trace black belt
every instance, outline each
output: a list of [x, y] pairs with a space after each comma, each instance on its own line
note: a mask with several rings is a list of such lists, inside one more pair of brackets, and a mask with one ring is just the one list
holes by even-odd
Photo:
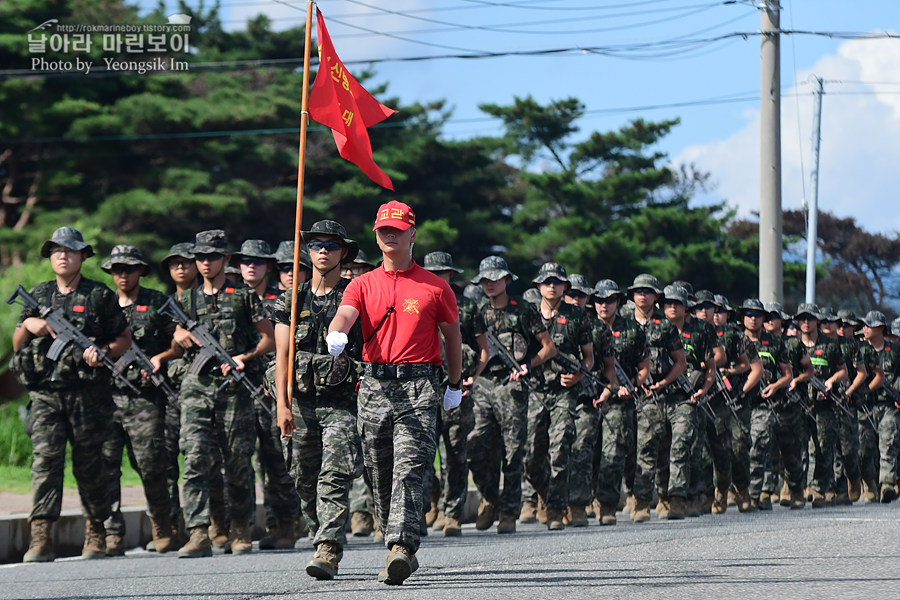
[[390, 364], [365, 363], [365, 375], [380, 379], [409, 379], [423, 377], [429, 377], [437, 374], [441, 367], [430, 363], [412, 363]]

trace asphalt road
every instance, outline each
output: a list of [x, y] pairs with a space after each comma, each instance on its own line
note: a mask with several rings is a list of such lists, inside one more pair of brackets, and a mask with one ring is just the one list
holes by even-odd
[[322, 583], [307, 577], [303, 568], [311, 553], [302, 540], [295, 551], [255, 553], [238, 557], [217, 554], [207, 559], [177, 559], [174, 553], [161, 556], [141, 551], [130, 552], [126, 557], [96, 561], [64, 560], [49, 564], [0, 566], [0, 599], [145, 599], [211, 598], [216, 600], [314, 598], [414, 598], [465, 600], [507, 598], [562, 598], [569, 600], [584, 598], [697, 599], [849, 599], [886, 600], [900, 597], [900, 507], [897, 503], [795, 511], [777, 507], [773, 512], [742, 515], [731, 509], [725, 514], [671, 522], [654, 521], [636, 525], [620, 515], [619, 525], [551, 532], [538, 524], [519, 527], [519, 532], [510, 536], [475, 531], [472, 525], [464, 525], [463, 536], [455, 539], [432, 535], [424, 539], [418, 554], [421, 567], [402, 587], [389, 587], [374, 581], [388, 552], [368, 539], [350, 539], [337, 580]]

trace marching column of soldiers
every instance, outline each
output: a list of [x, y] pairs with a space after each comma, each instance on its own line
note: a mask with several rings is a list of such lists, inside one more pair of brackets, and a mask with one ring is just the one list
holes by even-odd
[[[447, 252], [432, 252], [406, 269], [394, 238], [413, 246], [416, 216], [408, 206], [395, 201], [380, 208], [374, 229], [386, 263], [376, 266], [360, 258], [359, 246], [336, 221], [322, 220], [301, 233], [300, 272], [293, 272], [293, 242], [282, 242], [275, 253], [263, 240], [246, 240], [235, 253], [222, 230], [199, 231], [193, 241], [174, 245], [160, 264], [176, 289], [170, 297], [140, 285], [152, 266], [135, 245], [117, 244], [102, 265], [114, 288], [81, 276], [81, 264], [95, 253], [75, 228], [61, 227], [41, 246], [56, 279], [16, 293], [24, 306], [14, 337], [13, 370], [30, 391], [25, 427], [33, 442], [31, 537], [24, 562], [53, 561], [52, 525], [60, 515], [65, 448], [68, 442], [86, 522], [83, 558], [124, 555], [125, 528], [119, 483], [124, 450], [142, 481], [153, 535], [148, 550], [191, 558], [251, 552], [258, 479], [265, 509], [265, 532], [258, 549], [290, 549], [304, 536], [315, 550], [305, 572], [317, 579], [335, 578], [350, 530], [354, 536], [373, 535], [391, 551], [378, 581], [398, 585], [418, 568], [418, 535], [461, 536], [469, 474], [480, 496], [474, 527], [514, 535], [518, 524], [541, 522], [551, 531], [617, 523], [617, 514], [636, 523], [738, 512], [771, 511], [775, 503], [793, 509], [896, 500], [900, 446], [900, 318], [892, 324], [876, 309], [859, 318], [851, 312], [802, 303], [792, 316], [779, 304], [747, 298], [735, 309], [725, 297], [681, 281], [666, 285], [650, 274], [638, 274], [626, 288], [607, 278], [594, 285], [555, 262], [542, 264], [523, 298], [510, 295], [509, 284], [518, 279], [499, 255], [485, 258], [469, 284], [453, 288], [458, 318], [440, 297], [461, 273]], [[365, 322], [344, 318], [384, 286], [403, 280], [437, 295], [436, 310], [424, 300], [396, 297]], [[397, 428], [410, 404], [433, 424], [423, 430], [395, 429], [391, 438], [368, 439], [358, 398], [363, 383], [369, 425], [374, 411], [390, 410]], [[375, 337], [405, 332], [422, 359], [379, 365]], [[440, 330], [440, 354], [419, 353]], [[396, 320], [397, 310], [409, 315], [411, 325]]]

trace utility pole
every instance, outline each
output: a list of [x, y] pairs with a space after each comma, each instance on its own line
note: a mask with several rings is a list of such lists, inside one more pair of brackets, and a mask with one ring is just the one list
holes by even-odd
[[781, 175], [780, 112], [780, 9], [779, 0], [763, 0], [761, 15], [761, 73], [760, 106], [761, 133], [760, 140], [760, 221], [759, 298], [764, 302], [782, 301], [783, 291]]
[[824, 93], [823, 79], [816, 77], [817, 87], [815, 92], [813, 132], [812, 136], [813, 148], [813, 160], [811, 174], [811, 189], [812, 199], [811, 203], [807, 203], [808, 225], [807, 240], [808, 240], [807, 255], [806, 288], [806, 303], [815, 303], [815, 289], [816, 279], [815, 275], [818, 209], [818, 191], [819, 175], [821, 128], [822, 97]]

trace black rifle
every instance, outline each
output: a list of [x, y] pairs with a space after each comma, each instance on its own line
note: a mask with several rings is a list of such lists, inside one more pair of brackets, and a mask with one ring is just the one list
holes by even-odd
[[167, 315], [190, 332], [193, 337], [199, 342], [200, 348], [188, 371], [193, 374], [198, 374], [213, 357], [222, 364], [230, 366], [226, 382], [219, 387], [220, 392], [228, 383], [241, 384], [270, 416], [274, 416], [271, 410], [264, 401], [265, 393], [262, 385], [255, 386], [244, 371], [237, 369], [237, 363], [219, 343], [207, 324], [190, 319], [174, 298], [170, 296], [159, 310], [160, 314]]
[[605, 389], [610, 389], [608, 383], [599, 377], [585, 366], [582, 362], [573, 356], [562, 352], [558, 351], [554, 359], [567, 373], [573, 374], [580, 373], [597, 387]]
[[[644, 393], [639, 395], [637, 388], [625, 371], [617, 357], [614, 361], [616, 378], [620, 385], [624, 386], [636, 403], [636, 409], [641, 410], [650, 400], [654, 403], [661, 414], [663, 414], [660, 397], [656, 391], [652, 391], [648, 388], [644, 387], [640, 390]], [[640, 405], [637, 404], [640, 400]]]
[[179, 397], [178, 394], [171, 386], [163, 373], [159, 372], [154, 373], [154, 366], [144, 352], [140, 349], [136, 343], [132, 343], [131, 347], [123, 354], [117, 360], [114, 365], [114, 374], [123, 374], [133, 364], [137, 369], [145, 371], [148, 375], [152, 384], [164, 393], [170, 402], [177, 402]]
[[516, 373], [523, 375], [519, 380], [532, 391], [536, 391], [533, 382], [528, 379], [527, 372], [522, 370], [521, 366], [512, 354], [499, 340], [492, 331], [488, 330], [486, 334], [488, 345], [488, 350], [489, 360], [497, 356], [512, 373]]
[[850, 408], [846, 404], [841, 395], [832, 388], [832, 391], [827, 391], [825, 383], [814, 375], [810, 380], [811, 384], [816, 391], [820, 392], [828, 398], [836, 406], [844, 412], [848, 416], [856, 418], [856, 416]]
[[62, 310], [49, 307], [43, 307], [19, 284], [7, 300], [7, 304], [13, 304], [18, 296], [22, 298], [23, 304], [28, 307], [39, 311], [40, 318], [44, 319], [56, 335], [47, 353], [47, 358], [52, 361], [57, 361], [63, 351], [71, 342], [83, 350], [92, 347], [96, 349], [98, 358], [107, 369], [111, 371], [116, 381], [132, 390], [135, 394], [139, 394], [139, 390], [128, 381], [121, 373], [117, 373], [112, 359], [103, 352], [96, 343], [86, 336], [66, 319]]
[[740, 419], [737, 411], [739, 407], [738, 403], [734, 396], [731, 393], [732, 387], [729, 381], [720, 372], [717, 367], [715, 370], [716, 384], [719, 390], [722, 394], [725, 400], [725, 404], [734, 417], [740, 424]]
[[797, 404], [808, 416], [812, 416], [813, 412], [813, 408], [811, 404], [802, 393], [795, 389], [795, 390], [786, 392], [789, 403]]

